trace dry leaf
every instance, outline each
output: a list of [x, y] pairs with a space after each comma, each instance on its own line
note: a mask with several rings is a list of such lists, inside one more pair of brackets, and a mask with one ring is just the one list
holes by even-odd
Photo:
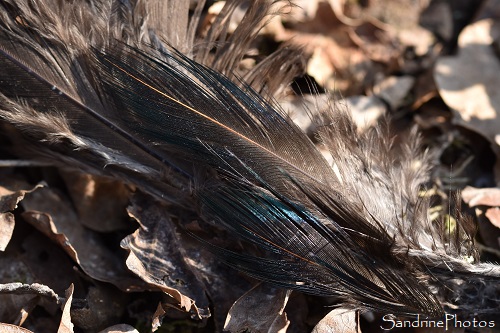
[[0, 213], [0, 251], [4, 251], [6, 248], [12, 236], [14, 229], [15, 223], [15, 219], [13, 214], [8, 212], [6, 213]]
[[0, 323], [0, 332], [5, 333], [33, 333], [33, 332], [29, 330], [18, 326], [5, 323]]
[[257, 333], [271, 333], [278, 332], [282, 333], [286, 332], [289, 322], [284, 311], [289, 295], [290, 291], [274, 287], [264, 283], [260, 283], [237, 300], [230, 309], [225, 323], [224, 330], [234, 333], [247, 331]]
[[13, 283], [0, 284], [0, 293], [5, 294], [7, 293], [12, 294], [24, 295], [25, 294], [35, 295], [50, 299], [55, 302], [59, 302], [59, 297], [52, 289], [47, 286], [37, 283], [29, 284], [25, 284], [17, 282]]
[[404, 105], [406, 99], [415, 82], [415, 78], [412, 76], [392, 76], [385, 78], [373, 87], [373, 93], [390, 105], [391, 110], [396, 110], [400, 107]]
[[84, 272], [96, 280], [112, 283], [123, 290], [143, 290], [143, 284], [128, 271], [120, 255], [118, 244], [115, 252], [110, 250], [110, 245], [103, 244], [102, 238], [95, 233], [85, 228], [80, 224], [77, 216], [70, 203], [63, 199], [59, 194], [48, 188], [43, 188], [35, 191], [26, 196], [22, 203], [25, 211], [22, 215], [26, 220], [48, 237], [60, 245], [81, 267]]
[[357, 320], [357, 316], [356, 311], [348, 310], [339, 308], [332, 311], [319, 322], [315, 327], [311, 333], [360, 333]]
[[180, 307], [187, 311], [192, 311], [200, 318], [210, 316], [209, 302], [205, 294], [205, 287], [198, 277], [192, 270], [190, 265], [186, 263], [184, 254], [176, 232], [176, 227], [169, 217], [168, 210], [150, 197], [137, 193], [132, 199], [132, 206], [128, 208], [129, 214], [140, 224], [140, 228], [122, 241], [122, 247], [130, 251], [126, 263], [129, 269], [146, 282], [151, 285], [160, 289], [173, 297], [180, 303]]
[[66, 290], [65, 295], [65, 301], [62, 307], [63, 311], [61, 319], [59, 328], [57, 333], [72, 333], [75, 331], [73, 330], [74, 326], [71, 320], [71, 315], [70, 313], [72, 300], [73, 298], [74, 285], [72, 283], [69, 288]]
[[0, 180], [0, 251], [4, 251], [6, 248], [12, 236], [15, 225], [15, 220], [14, 215], [9, 211], [13, 211], [16, 208], [18, 203], [23, 199], [25, 194], [31, 192], [41, 186], [33, 186], [28, 184], [23, 181], [15, 179], [4, 178]]
[[98, 333], [140, 333], [135, 328], [129, 325], [125, 324], [117, 324], [119, 325], [114, 325], [103, 330]]
[[43, 185], [32, 186], [21, 180], [9, 178], [5, 177], [0, 180], [0, 214], [8, 211], [12, 211], [16, 208], [18, 203], [23, 199], [26, 193], [29, 193], [42, 186]]
[[152, 319], [152, 332], [153, 332], [157, 331], [160, 327], [162, 323], [164, 317], [166, 313], [166, 312], [161, 303], [159, 303], [155, 312]]
[[500, 188], [476, 188], [468, 186], [463, 190], [461, 194], [463, 199], [470, 207], [483, 206], [489, 206], [493, 207], [496, 206], [500, 206]]
[[[459, 36], [458, 44], [459, 48], [457, 56], [441, 57], [437, 62], [434, 75], [441, 96], [448, 106], [453, 110], [455, 115], [454, 122], [472, 130], [484, 136], [494, 143], [493, 148], [498, 156], [500, 156], [499, 138], [500, 120], [497, 113], [500, 108], [500, 96], [498, 92], [500, 88], [500, 62], [493, 46], [497, 41], [500, 35], [500, 24], [490, 19], [486, 19], [477, 22], [466, 27]], [[500, 176], [498, 172], [500, 165], [497, 161], [497, 178]]]
[[128, 187], [121, 182], [107, 178], [73, 171], [60, 171], [61, 175], [65, 179], [66, 185], [74, 206], [77, 212], [81, 224], [92, 230], [103, 232], [111, 232], [119, 230], [123, 230], [129, 227], [126, 211], [130, 195], [130, 191]]

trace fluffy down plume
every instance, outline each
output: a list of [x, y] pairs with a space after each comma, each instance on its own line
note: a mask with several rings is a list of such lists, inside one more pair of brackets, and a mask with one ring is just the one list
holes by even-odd
[[[116, 178], [135, 185], [158, 198], [192, 211], [205, 221], [228, 231], [247, 243], [257, 245], [265, 254], [238, 253], [209, 244], [212, 251], [228, 264], [252, 276], [279, 286], [321, 296], [335, 296], [341, 307], [389, 312], [403, 315], [420, 314], [440, 316], [445, 305], [465, 313], [495, 313], [499, 306], [498, 288], [499, 266], [470, 263], [463, 258], [474, 250], [472, 242], [463, 245], [463, 237], [453, 245], [442, 234], [442, 228], [429, 221], [427, 200], [418, 197], [419, 190], [428, 177], [430, 158], [421, 152], [415, 132], [396, 154], [386, 130], [379, 128], [360, 135], [347, 112], [333, 108], [324, 116], [320, 136], [333, 157], [333, 169], [307, 137], [284, 114], [272, 100], [296, 74], [297, 51], [283, 48], [265, 60], [243, 80], [234, 75], [237, 65], [269, 12], [277, 9], [269, 0], [254, 1], [237, 30], [226, 40], [225, 23], [238, 2], [229, 2], [204, 41], [195, 40], [196, 13], [188, 25], [187, 2], [93, 0], [73, 4], [63, 1], [2, 1], [0, 8], [0, 117], [15, 128], [25, 156]], [[186, 13], [171, 20], [162, 20], [169, 12]], [[478, 305], [473, 299], [489, 299]], [[473, 296], [469, 286], [477, 286]]]

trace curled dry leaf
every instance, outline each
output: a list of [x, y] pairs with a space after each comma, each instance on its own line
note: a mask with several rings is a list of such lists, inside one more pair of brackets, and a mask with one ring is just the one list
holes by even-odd
[[469, 186], [464, 189], [461, 194], [463, 199], [470, 207], [483, 206], [489, 206], [493, 207], [496, 206], [500, 206], [500, 188], [475, 188]]
[[284, 310], [289, 297], [290, 291], [273, 287], [264, 283], [259, 283], [258, 285], [239, 298], [232, 306], [227, 316], [224, 330], [233, 333], [246, 331], [259, 333], [286, 332], [287, 328], [290, 323]]
[[110, 250], [110, 245], [106, 246], [97, 234], [85, 228], [80, 224], [77, 216], [70, 203], [54, 191], [47, 188], [43, 188], [30, 193], [22, 203], [25, 211], [22, 215], [27, 221], [63, 248], [81, 267], [84, 272], [98, 281], [109, 282], [123, 290], [142, 290], [144, 286], [141, 281], [133, 276], [127, 269], [120, 256], [119, 247], [114, 251]]
[[132, 205], [128, 209], [130, 216], [140, 224], [140, 228], [122, 241], [122, 247], [130, 251], [126, 263], [129, 269], [146, 282], [172, 296], [179, 302], [180, 307], [187, 311], [191, 311], [197, 317], [201, 318], [210, 316], [209, 302], [205, 294], [205, 287], [186, 261], [183, 248], [176, 232], [176, 227], [169, 217], [168, 209], [160, 205], [151, 197], [137, 193], [132, 200]]
[[0, 213], [0, 251], [4, 251], [6, 248], [12, 236], [14, 229], [15, 223], [15, 219], [13, 214], [8, 212], [6, 213]]
[[74, 329], [74, 326], [71, 320], [71, 315], [70, 313], [72, 300], [73, 298], [74, 285], [72, 283], [69, 288], [66, 290], [65, 295], [65, 301], [62, 307], [63, 312], [62, 315], [59, 328], [58, 329], [57, 333], [72, 333], [74, 332], [73, 327]]
[[23, 199], [25, 194], [31, 192], [42, 185], [34, 186], [30, 185], [21, 180], [5, 178], [0, 179], [0, 251], [4, 251], [8, 244], [12, 236], [14, 230], [15, 222], [14, 216], [11, 212], [16, 208], [18, 203]]
[[[490, 19], [486, 19], [474, 23], [465, 28], [459, 36], [458, 45], [458, 54], [454, 56], [441, 57], [436, 64], [434, 75], [441, 96], [446, 103], [454, 112], [454, 122], [485, 136], [493, 143], [493, 148], [498, 156], [500, 156], [500, 142], [499, 138], [500, 120], [497, 113], [500, 108], [500, 96], [497, 92], [500, 88], [500, 62], [493, 46], [497, 45], [500, 34], [500, 23]], [[497, 181], [499, 177], [500, 163], [497, 162], [496, 173]]]
[[48, 286], [37, 283], [28, 284], [18, 283], [8, 283], [4, 284], [0, 284], [0, 321], [6, 321], [20, 325], [25, 321], [29, 314], [41, 301], [47, 305], [54, 305], [59, 303], [60, 299], [58, 295], [50, 288]]
[[140, 333], [136, 329], [129, 325], [125, 324], [117, 324], [119, 325], [114, 325], [103, 330], [98, 333]]
[[153, 332], [157, 331], [160, 327], [162, 323], [164, 317], [166, 313], [166, 312], [161, 303], [159, 303], [155, 312], [152, 319], [152, 332]]
[[340, 308], [332, 311], [319, 322], [315, 327], [311, 333], [360, 333], [357, 320], [357, 316], [356, 311], [348, 310]]
[[33, 333], [33, 332], [29, 330], [22, 327], [5, 323], [0, 323], [0, 332], [5, 333]]
[[42, 185], [33, 186], [29, 184], [24, 181], [5, 177], [0, 178], [0, 213], [12, 211], [16, 208], [18, 203], [23, 199], [26, 193], [29, 193], [42, 186]]

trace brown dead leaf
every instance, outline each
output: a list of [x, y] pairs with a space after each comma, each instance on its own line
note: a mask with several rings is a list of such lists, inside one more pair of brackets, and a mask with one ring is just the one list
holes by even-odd
[[32, 186], [21, 180], [16, 179], [2, 178], [0, 181], [0, 251], [4, 251], [6, 248], [13, 234], [15, 223], [14, 215], [9, 211], [13, 211], [16, 208], [18, 203], [23, 199], [25, 194], [31, 192], [41, 186]]
[[461, 194], [464, 201], [466, 203], [471, 207], [482, 206], [489, 206], [491, 207], [500, 206], [500, 188], [475, 188], [468, 186], [463, 190]]
[[18, 203], [23, 199], [26, 193], [29, 193], [42, 186], [40, 185], [34, 186], [29, 184], [24, 181], [5, 177], [0, 180], [0, 213], [12, 211], [16, 208]]
[[9, 243], [13, 233], [15, 224], [15, 219], [13, 214], [8, 212], [6, 213], [0, 213], [0, 251], [4, 251]]
[[349, 310], [343, 309], [335, 309], [322, 319], [313, 329], [312, 333], [359, 333], [362, 331], [359, 330], [356, 311]]
[[500, 86], [500, 78], [497, 74], [500, 69], [500, 63], [491, 46], [495, 39], [499, 27], [492, 20], [483, 20], [466, 27], [459, 37], [459, 50], [457, 56], [442, 57], [438, 60], [435, 70], [435, 78], [442, 97], [449, 106], [456, 111], [457, 120], [468, 127], [488, 134], [491, 138], [498, 132], [497, 115], [496, 111], [500, 103], [500, 96], [496, 93]]
[[162, 323], [162, 321], [166, 313], [166, 312], [161, 303], [159, 303], [155, 312], [152, 319], [152, 332], [153, 332], [157, 331], [160, 327]]
[[307, 74], [314, 78], [322, 87], [332, 91], [336, 90], [340, 91], [345, 95], [360, 94], [364, 92], [373, 79], [374, 71], [381, 66], [392, 70], [397, 67], [403, 50], [399, 45], [398, 36], [392, 28], [373, 17], [351, 18], [345, 15], [343, 9], [345, 7], [343, 1], [320, 1], [317, 5], [317, 10], [312, 20], [305, 16], [303, 22], [287, 22], [287, 29], [283, 36], [288, 35], [289, 43], [303, 48], [310, 57], [307, 66]]
[[25, 211], [22, 215], [27, 221], [63, 248], [81, 267], [83, 271], [91, 277], [99, 281], [109, 282], [124, 290], [142, 290], [142, 283], [129, 272], [121, 258], [118, 246], [115, 252], [105, 245], [97, 234], [85, 228], [80, 224], [77, 216], [70, 203], [54, 191], [46, 187], [35, 191], [26, 196], [22, 203]]
[[13, 283], [0, 284], [0, 294], [11, 294], [24, 295], [26, 294], [31, 295], [35, 295], [50, 299], [58, 304], [59, 300], [59, 297], [52, 289], [47, 286], [37, 283], [29, 284], [25, 284], [17, 282]]
[[[442, 98], [454, 112], [454, 123], [458, 124], [485, 136], [493, 143], [493, 148], [498, 156], [500, 156], [500, 136], [499, 132], [500, 126], [500, 117], [497, 116], [500, 109], [500, 95], [498, 91], [500, 87], [500, 62], [493, 46], [500, 36], [500, 23], [487, 19], [472, 24], [465, 28], [460, 35], [458, 42], [459, 50], [456, 56], [443, 57], [438, 60], [435, 69], [434, 76]], [[498, 163], [497, 161], [497, 178], [500, 177]]]
[[307, 74], [315, 78], [318, 83], [329, 90], [341, 90], [344, 94], [351, 93], [360, 93], [364, 83], [370, 80], [370, 76], [373, 65], [371, 61], [357, 45], [349, 38], [349, 31], [353, 30], [353, 26], [346, 26], [337, 18], [329, 3], [325, 1], [318, 1], [316, 12], [312, 18], [304, 16], [304, 21], [293, 20], [289, 21], [284, 17], [287, 29], [281, 36], [281, 40], [287, 40], [289, 45], [302, 48], [310, 57], [307, 67]]
[[128, 187], [121, 182], [107, 178], [73, 171], [59, 171], [65, 181], [74, 206], [76, 209], [81, 224], [92, 230], [103, 232], [109, 232], [126, 229], [129, 226], [126, 214], [126, 208], [130, 195], [130, 191]]
[[378, 83], [373, 87], [373, 93], [390, 105], [391, 110], [396, 110], [400, 107], [404, 105], [405, 100], [408, 96], [411, 89], [412, 89], [415, 82], [415, 77], [406, 75], [408, 76], [392, 76], [385, 78]]
[[128, 209], [130, 216], [140, 224], [140, 228], [133, 234], [122, 240], [121, 246], [130, 251], [126, 262], [129, 269], [146, 282], [172, 296], [180, 303], [180, 307], [187, 311], [192, 311], [197, 317], [201, 318], [210, 316], [209, 302], [205, 294], [205, 287], [191, 267], [186, 261], [186, 257], [176, 231], [176, 226], [169, 217], [168, 210], [149, 196], [137, 193], [132, 199], [132, 205]]
[[[498, 207], [493, 207], [495, 208], [491, 208], [487, 209], [485, 215], [492, 224], [498, 228], [500, 228], [500, 208]], [[500, 243], [498, 244], [499, 246], [500, 244]]]
[[22, 327], [5, 323], [0, 323], [0, 332], [5, 333], [33, 333], [33, 332], [29, 330]]
[[22, 324], [34, 308], [41, 303], [45, 304], [46, 309], [52, 305], [58, 304], [60, 297], [48, 286], [37, 283], [27, 284], [16, 282], [14, 283], [10, 283], [0, 284], [0, 321], [7, 321], [11, 323]]
[[140, 333], [135, 328], [129, 325], [125, 324], [117, 324], [119, 325], [114, 325], [103, 330], [98, 333]]
[[59, 327], [57, 333], [72, 333], [74, 332], [73, 327], [74, 329], [74, 326], [71, 320], [71, 315], [70, 313], [72, 300], [73, 298], [74, 285], [72, 283], [69, 288], [66, 290], [65, 295], [65, 299], [66, 297], [64, 304], [62, 305], [62, 309], [63, 311]]
[[64, 233], [59, 232], [50, 215], [48, 214], [35, 211], [27, 211], [22, 214], [25, 220], [34, 226], [40, 231], [42, 232], [52, 240], [61, 246], [65, 252], [69, 254], [74, 261], [79, 262], [79, 260], [76, 251]]
[[231, 268], [226, 265], [197, 240], [185, 235], [180, 235], [183, 248], [187, 255], [186, 259], [190, 265], [196, 268], [196, 272], [202, 276], [203, 280], [207, 282], [205, 287], [212, 303], [213, 309], [212, 313], [216, 332], [222, 332], [224, 325], [226, 315], [236, 299], [237, 299], [255, 285], [255, 281], [234, 269]]
[[259, 283], [258, 285], [239, 298], [232, 306], [227, 316], [224, 330], [234, 333], [248, 331], [258, 333], [286, 332], [287, 328], [290, 323], [287, 319], [286, 313], [283, 312], [289, 297], [290, 291], [274, 287], [264, 283]]

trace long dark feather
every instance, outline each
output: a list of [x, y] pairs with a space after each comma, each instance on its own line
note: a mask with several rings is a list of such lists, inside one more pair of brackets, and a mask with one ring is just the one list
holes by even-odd
[[[241, 254], [209, 245], [227, 263], [253, 276], [280, 286], [318, 295], [337, 296], [345, 307], [381, 310], [402, 314], [420, 313], [435, 316], [442, 314], [442, 306], [431, 289], [445, 281], [433, 275], [446, 267], [462, 272], [493, 277], [500, 276], [498, 267], [474, 265], [461, 261], [459, 253], [451, 253], [439, 239], [426, 214], [426, 202], [420, 206], [416, 192], [426, 176], [427, 160], [409, 146], [405, 158], [395, 159], [382, 133], [360, 136], [345, 113], [325, 119], [323, 139], [331, 150], [336, 173], [305, 135], [267, 98], [261, 96], [246, 83], [232, 80], [213, 69], [192, 60], [148, 33], [147, 45], [131, 28], [121, 34], [102, 23], [108, 10], [100, 10], [101, 36], [84, 30], [88, 22], [34, 14], [30, 9], [1, 0], [0, 47], [0, 117], [20, 130], [36, 147], [38, 157], [53, 158], [59, 163], [109, 175], [135, 184], [157, 197], [190, 209], [206, 221], [216, 223], [248, 243], [256, 244], [269, 254], [261, 257], [247, 253]], [[69, 29], [67, 37], [61, 28], [50, 33], [56, 22]], [[92, 10], [81, 6], [81, 17], [91, 17]], [[230, 70], [235, 65], [228, 60], [223, 67]], [[412, 162], [424, 164], [418, 172]]]

